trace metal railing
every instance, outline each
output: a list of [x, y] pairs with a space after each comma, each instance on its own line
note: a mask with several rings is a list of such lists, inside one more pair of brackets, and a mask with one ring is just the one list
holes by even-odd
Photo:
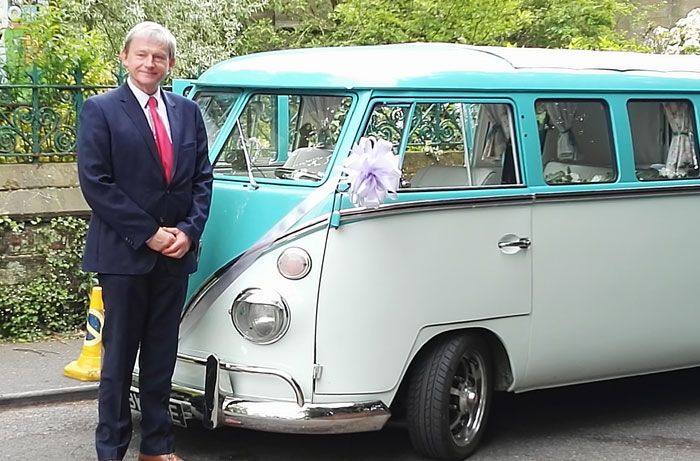
[[27, 84], [0, 84], [0, 164], [18, 163], [70, 162], [75, 161], [76, 139], [78, 124], [78, 115], [84, 101], [89, 96], [111, 89], [122, 83], [126, 75], [121, 67], [116, 75], [114, 85], [87, 85], [83, 83], [83, 74], [78, 69], [73, 74], [75, 85], [41, 84], [42, 71], [35, 66], [27, 74], [31, 82]]

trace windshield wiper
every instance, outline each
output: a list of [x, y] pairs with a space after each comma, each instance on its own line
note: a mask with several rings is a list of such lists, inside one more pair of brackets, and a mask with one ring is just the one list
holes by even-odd
[[250, 185], [254, 189], [260, 188], [255, 179], [253, 175], [252, 168], [252, 164], [250, 156], [248, 150], [248, 143], [243, 133], [239, 119], [236, 120], [236, 125], [239, 132], [239, 138], [241, 141], [247, 171]]

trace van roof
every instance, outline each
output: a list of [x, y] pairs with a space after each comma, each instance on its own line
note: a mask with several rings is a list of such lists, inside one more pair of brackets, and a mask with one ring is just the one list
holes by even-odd
[[537, 88], [558, 89], [574, 88], [648, 90], [656, 88], [668, 90], [668, 81], [662, 81], [665, 77], [674, 78], [673, 89], [691, 91], [700, 89], [697, 81], [700, 77], [700, 55], [663, 55], [627, 52], [474, 46], [442, 43], [409, 43], [389, 45], [294, 49], [259, 53], [237, 57], [219, 63], [203, 73], [198, 82], [207, 85], [226, 85], [280, 88], [374, 88], [411, 89], [424, 88], [483, 89], [492, 88], [533, 89]]

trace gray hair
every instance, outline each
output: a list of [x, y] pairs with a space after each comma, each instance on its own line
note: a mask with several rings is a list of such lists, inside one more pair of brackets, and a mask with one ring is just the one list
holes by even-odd
[[169, 53], [169, 58], [171, 59], [175, 58], [176, 52], [176, 40], [173, 34], [165, 27], [157, 23], [149, 21], [145, 21], [136, 25], [127, 33], [124, 44], [123, 49], [124, 52], [128, 52], [129, 47], [133, 39], [138, 37], [155, 41], [167, 46]]

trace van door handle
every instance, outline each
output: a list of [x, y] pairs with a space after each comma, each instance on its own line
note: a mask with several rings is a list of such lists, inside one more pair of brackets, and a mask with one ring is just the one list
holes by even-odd
[[522, 249], [526, 249], [531, 246], [531, 242], [530, 238], [524, 237], [519, 237], [513, 234], [509, 234], [502, 237], [497, 244], [499, 249], [506, 254], [512, 254]]
[[524, 249], [528, 248], [531, 244], [531, 239], [524, 237], [513, 241], [502, 241], [498, 242], [498, 247], [501, 248], [517, 247], [518, 248]]

